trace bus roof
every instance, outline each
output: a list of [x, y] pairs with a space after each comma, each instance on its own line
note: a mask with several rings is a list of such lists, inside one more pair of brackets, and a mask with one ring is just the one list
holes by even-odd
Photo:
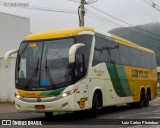
[[40, 32], [26, 36], [24, 39], [25, 41], [30, 40], [41, 40], [48, 39], [61, 38], [75, 36], [79, 34], [81, 32], [85, 31], [89, 31], [94, 32], [94, 29], [89, 27], [76, 27], [74, 28], [68, 28], [58, 29], [50, 30], [42, 32]]
[[118, 36], [112, 34], [106, 33], [108, 34], [102, 34], [98, 32], [95, 33], [103, 38], [106, 38], [113, 41], [118, 43], [121, 44], [132, 47], [137, 49], [141, 49], [140, 50], [149, 52], [154, 53], [154, 51], [141, 46], [137, 44], [127, 40]]
[[111, 38], [112, 38], [117, 42], [121, 44], [122, 44], [132, 47], [145, 51], [149, 52], [154, 53], [154, 51], [141, 46], [132, 42], [122, 38], [115, 35], [111, 34]]
[[[33, 34], [31, 34], [25, 37], [24, 40], [27, 41], [45, 40], [47, 39], [62, 38], [74, 36], [78, 35], [80, 32], [87, 31], [94, 32], [94, 28], [90, 27], [76, 27], [72, 28], [68, 28], [58, 29], [51, 30], [40, 32]], [[117, 36], [112, 34], [103, 34], [96, 32], [96, 34], [98, 34], [105, 38], [109, 38], [118, 43], [126, 45], [132, 47], [145, 51], [153, 53], [155, 52], [151, 50], [143, 47], [132, 42]]]

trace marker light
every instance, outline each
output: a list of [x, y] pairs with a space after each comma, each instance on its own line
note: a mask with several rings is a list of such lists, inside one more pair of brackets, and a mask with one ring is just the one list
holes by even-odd
[[31, 48], [36, 47], [38, 45], [35, 43], [30, 43], [29, 46]]

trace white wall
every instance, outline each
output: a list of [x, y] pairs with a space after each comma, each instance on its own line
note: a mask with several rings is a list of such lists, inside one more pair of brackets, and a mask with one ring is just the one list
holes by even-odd
[[3, 62], [3, 58], [0, 58], [0, 102], [12, 102], [14, 101], [15, 85], [14, 79], [15, 77], [15, 65], [16, 59], [14, 58], [10, 58], [9, 64], [9, 68], [5, 68]]
[[22, 41], [24, 37], [30, 33], [30, 19], [28, 18], [21, 17], [8, 14], [0, 12], [0, 102], [12, 102], [14, 101], [15, 85], [15, 67], [16, 55], [12, 56], [10, 59], [10, 64], [9, 68], [5, 68], [3, 62], [3, 58], [6, 52], [12, 49], [18, 49], [21, 41]]
[[23, 40], [24, 36], [28, 35], [30, 32], [30, 19], [21, 17], [8, 14], [0, 12], [0, 57], [3, 57], [6, 52], [12, 49], [14, 49], [18, 48], [21, 41]]

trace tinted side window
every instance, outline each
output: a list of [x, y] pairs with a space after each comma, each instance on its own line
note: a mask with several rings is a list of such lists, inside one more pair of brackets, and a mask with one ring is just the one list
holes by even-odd
[[151, 54], [152, 66], [152, 68], [155, 68], [157, 66], [155, 54]]
[[120, 54], [120, 58], [121, 64], [128, 65], [130, 65], [129, 52], [128, 46], [122, 45], [120, 43], [119, 48]]
[[152, 68], [152, 58], [151, 60], [152, 54], [147, 52], [145, 54], [145, 60], [146, 62], [145, 67], [148, 68]]
[[139, 53], [139, 66], [144, 68], [147, 67], [146, 64], [146, 57], [145, 52], [140, 50]]
[[139, 55], [138, 57], [138, 50], [134, 48], [130, 47], [129, 48], [129, 55], [130, 61], [130, 65], [135, 66], [139, 66], [138, 59]]
[[109, 53], [108, 52], [107, 43], [105, 39], [101, 38], [96, 36], [95, 46], [94, 50], [93, 65], [94, 66], [102, 62], [105, 62], [106, 63], [110, 61]]
[[[110, 44], [107, 46], [110, 48], [108, 48], [110, 52], [111, 58], [110, 56], [111, 60], [110, 63], [113, 63], [120, 64], [120, 60], [119, 51], [119, 44], [118, 44], [114, 42], [110, 42]], [[108, 43], [109, 43], [109, 42], [108, 42]]]

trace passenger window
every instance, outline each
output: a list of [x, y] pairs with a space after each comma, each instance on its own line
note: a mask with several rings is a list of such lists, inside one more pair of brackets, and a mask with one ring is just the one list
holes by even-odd
[[95, 46], [94, 50], [93, 65], [94, 66], [98, 64], [103, 62], [108, 63], [110, 60], [108, 48], [106, 40], [102, 38], [98, 37], [96, 37]]
[[157, 66], [155, 54], [151, 54], [152, 66], [152, 68], [155, 68]]
[[138, 59], [139, 55], [138, 54], [138, 50], [134, 48], [130, 47], [129, 48], [129, 55], [130, 61], [130, 65], [135, 66], [139, 66]]
[[120, 54], [120, 58], [121, 64], [128, 65], [130, 65], [129, 52], [128, 47], [123, 45], [120, 45], [119, 48]]
[[146, 66], [146, 61], [145, 56], [146, 56], [144, 51], [139, 51], [139, 66], [144, 68], [148, 66]]
[[146, 52], [145, 55], [146, 64], [145, 67], [148, 68], [152, 68], [152, 64], [151, 53]]
[[110, 50], [111, 58], [111, 63], [113, 63], [120, 64], [120, 60], [119, 51], [119, 44], [112, 42], [111, 41], [110, 45], [108, 41], [109, 46], [108, 44]]

